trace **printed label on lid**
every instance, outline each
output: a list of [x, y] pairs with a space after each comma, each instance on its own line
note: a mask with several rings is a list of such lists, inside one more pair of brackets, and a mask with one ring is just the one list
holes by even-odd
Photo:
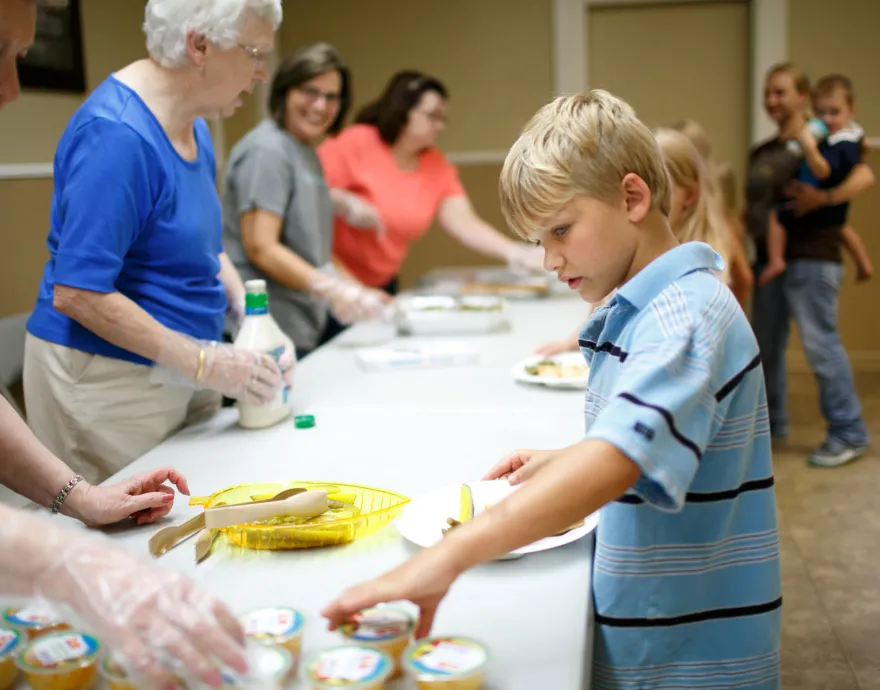
[[366, 609], [353, 618], [353, 622], [342, 626], [342, 633], [355, 640], [373, 642], [393, 639], [408, 634], [413, 628], [415, 623], [412, 617], [402, 610], [389, 607]]
[[19, 633], [10, 630], [0, 629], [0, 657], [5, 656], [11, 652], [17, 645], [21, 637]]
[[61, 622], [57, 612], [45, 605], [36, 604], [17, 610], [8, 610], [6, 616], [7, 620], [15, 624], [24, 626], [39, 627], [55, 624]]
[[312, 663], [309, 669], [309, 673], [312, 679], [339, 685], [368, 682], [380, 679], [388, 668], [387, 657], [378, 652], [362, 648], [341, 648], [323, 653]]
[[288, 636], [298, 632], [303, 626], [303, 616], [291, 608], [267, 608], [252, 611], [244, 616], [242, 620], [247, 636]]
[[414, 650], [412, 654], [412, 664], [415, 669], [423, 672], [440, 675], [456, 675], [476, 671], [487, 662], [487, 654], [482, 647], [470, 641], [456, 638], [448, 638], [424, 643]]
[[61, 663], [88, 658], [97, 652], [97, 643], [92, 639], [80, 634], [67, 634], [42, 638], [33, 643], [27, 653], [28, 661], [34, 665], [49, 668]]

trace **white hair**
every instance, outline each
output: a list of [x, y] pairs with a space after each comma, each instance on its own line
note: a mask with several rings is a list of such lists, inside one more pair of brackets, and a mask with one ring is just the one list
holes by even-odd
[[181, 67], [187, 65], [186, 40], [189, 31], [195, 31], [225, 50], [235, 46], [245, 19], [249, 15], [264, 21], [270, 21], [277, 30], [282, 18], [281, 0], [148, 0], [143, 28], [146, 35], [147, 49], [151, 57], [164, 67]]

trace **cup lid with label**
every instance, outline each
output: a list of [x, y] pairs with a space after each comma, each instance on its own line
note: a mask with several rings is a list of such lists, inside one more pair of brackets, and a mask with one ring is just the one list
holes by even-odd
[[57, 626], [63, 622], [56, 611], [49, 607], [37, 604], [23, 608], [7, 608], [4, 612], [4, 620], [8, 623], [20, 628], [34, 629], [38, 629]]
[[19, 655], [17, 663], [21, 669], [29, 673], [42, 673], [49, 674], [84, 667], [94, 663], [100, 652], [100, 644], [97, 639], [89, 635], [72, 632], [59, 632], [46, 635], [31, 642]]
[[221, 669], [221, 676], [223, 683], [223, 687], [261, 687], [267, 685], [279, 685], [289, 672], [293, 664], [293, 658], [288, 650], [255, 642], [247, 644], [245, 657], [248, 665], [248, 673], [242, 676], [226, 669]]
[[385, 642], [411, 635], [416, 625], [416, 620], [406, 609], [389, 605], [380, 605], [373, 608], [368, 608], [353, 616], [351, 622], [345, 624], [340, 627], [341, 634], [355, 641], [367, 643]]
[[22, 637], [21, 633], [15, 630], [7, 629], [0, 629], [0, 660], [4, 659], [9, 656], [15, 653], [17, 649], [22, 642]]
[[322, 651], [311, 658], [306, 667], [306, 674], [309, 681], [318, 688], [346, 688], [350, 690], [356, 690], [373, 687], [384, 683], [394, 670], [394, 665], [389, 656], [377, 649], [355, 646], [343, 646]]
[[405, 662], [418, 679], [464, 678], [473, 676], [484, 671], [489, 657], [487, 648], [482, 644], [472, 639], [460, 637], [433, 637], [420, 640], [409, 647], [405, 653]]
[[247, 636], [259, 639], [272, 638], [289, 638], [301, 634], [304, 626], [304, 617], [302, 613], [292, 608], [282, 607], [268, 607], [253, 610], [241, 616], [240, 620]]

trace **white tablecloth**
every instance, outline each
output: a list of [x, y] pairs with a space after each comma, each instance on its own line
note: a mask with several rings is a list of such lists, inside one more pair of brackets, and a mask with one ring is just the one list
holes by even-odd
[[[365, 373], [356, 367], [351, 343], [369, 335], [366, 329], [351, 331], [305, 360], [298, 369], [295, 390], [296, 412], [316, 415], [315, 429], [295, 430], [291, 420], [268, 430], [248, 431], [237, 427], [235, 410], [226, 410], [207, 423], [183, 431], [127, 468], [124, 475], [172, 464], [187, 474], [194, 494], [207, 494], [228, 486], [255, 481], [316, 480], [367, 484], [415, 496], [445, 484], [477, 479], [505, 453], [518, 447], [552, 448], [570, 444], [582, 436], [583, 392], [539, 389], [513, 383], [509, 369], [543, 341], [567, 335], [583, 320], [587, 307], [576, 299], [513, 303], [511, 332], [464, 339], [480, 351], [480, 365], [436, 370]], [[568, 546], [516, 560], [485, 565], [465, 574], [455, 585], [436, 619], [435, 632], [468, 635], [487, 642], [492, 654], [487, 688], [494, 690], [577, 690], [588, 687], [592, 640], [591, 565], [592, 536]], [[195, 567], [191, 542], [180, 546], [161, 558], [163, 564], [186, 572], [240, 613], [260, 605], [290, 605], [307, 613], [304, 656], [341, 640], [327, 631], [317, 612], [344, 588], [388, 570], [414, 552], [392, 525], [378, 534], [336, 549], [286, 552], [254, 552], [235, 558], [221, 551]], [[153, 527], [114, 530], [110, 537], [129, 550], [145, 554]], [[183, 521], [197, 510], [178, 500], [169, 519]]]

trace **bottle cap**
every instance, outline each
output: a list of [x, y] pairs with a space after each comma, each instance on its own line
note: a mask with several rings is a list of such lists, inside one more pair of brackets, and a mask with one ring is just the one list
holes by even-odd
[[315, 426], [315, 417], [312, 415], [299, 415], [294, 418], [295, 427], [300, 429], [311, 428]]
[[267, 289], [266, 281], [262, 279], [254, 279], [248, 280], [245, 284], [246, 292], [253, 294], [265, 293]]

